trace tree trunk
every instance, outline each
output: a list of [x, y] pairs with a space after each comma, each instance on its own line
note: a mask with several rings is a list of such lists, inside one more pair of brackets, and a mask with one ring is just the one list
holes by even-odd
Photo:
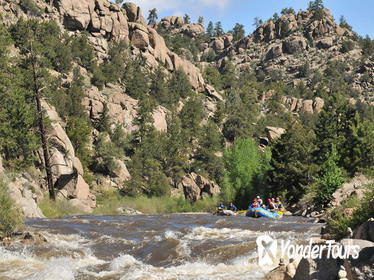
[[56, 199], [53, 181], [52, 171], [51, 167], [50, 158], [46, 134], [46, 130], [44, 122], [43, 109], [41, 103], [40, 89], [38, 85], [37, 69], [36, 62], [36, 58], [31, 48], [31, 61], [33, 81], [35, 102], [36, 102], [38, 118], [38, 127], [41, 140], [42, 148], [43, 152], [44, 162], [47, 178], [47, 182], [49, 191], [49, 195], [50, 199], [54, 200]]

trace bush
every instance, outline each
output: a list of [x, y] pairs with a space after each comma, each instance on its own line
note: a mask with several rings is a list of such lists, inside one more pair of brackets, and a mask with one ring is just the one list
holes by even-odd
[[340, 50], [342, 53], [346, 53], [354, 49], [355, 45], [353, 41], [349, 40], [345, 40], [342, 44], [342, 46]]
[[[336, 239], [340, 239], [349, 236], [348, 227], [354, 230], [356, 227], [365, 222], [370, 218], [374, 216], [374, 203], [373, 199], [374, 195], [374, 185], [369, 185], [364, 199], [360, 201], [356, 196], [352, 196], [345, 200], [341, 206], [335, 208], [329, 213], [329, 217], [327, 225], [327, 229], [329, 233], [333, 235]], [[344, 214], [344, 209], [348, 208], [353, 208], [354, 212], [351, 217]]]
[[76, 208], [72, 207], [70, 203], [66, 200], [65, 199], [53, 201], [51, 200], [47, 197], [46, 197], [39, 201], [38, 205], [44, 215], [48, 218], [62, 218], [62, 217], [70, 215], [83, 214], [82, 211]]
[[19, 210], [15, 207], [14, 202], [8, 195], [8, 189], [6, 184], [1, 178], [0, 185], [0, 206], [1, 204], [0, 211], [0, 235], [8, 236], [18, 229], [23, 225], [23, 220]]
[[118, 214], [117, 209], [121, 207], [128, 207], [139, 211], [146, 214], [182, 213], [191, 212], [213, 212], [218, 202], [217, 198], [211, 198], [200, 200], [195, 203], [191, 203], [183, 198], [157, 197], [148, 197], [144, 196], [134, 197], [123, 196], [117, 190], [112, 192], [105, 192], [97, 195], [97, 207], [94, 211], [95, 214]]
[[42, 12], [41, 11], [36, 5], [33, 0], [21, 0], [20, 3], [20, 5], [23, 11], [27, 13], [29, 13], [34, 16], [40, 16]]

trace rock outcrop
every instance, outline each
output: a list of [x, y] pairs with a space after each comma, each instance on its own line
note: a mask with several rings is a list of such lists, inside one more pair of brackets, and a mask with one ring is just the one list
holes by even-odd
[[218, 185], [212, 181], [209, 180], [202, 176], [195, 173], [191, 173], [183, 177], [181, 184], [182, 188], [183, 186], [184, 194], [186, 199], [194, 202], [200, 199], [206, 194], [210, 196], [216, 196], [220, 194], [220, 189]]
[[299, 113], [297, 112], [309, 113], [313, 114], [314, 113], [320, 113], [320, 112], [323, 108], [324, 104], [324, 100], [319, 97], [317, 97], [312, 100], [308, 100], [292, 97], [290, 97], [286, 96], [282, 98], [282, 102], [290, 112], [292, 112]]
[[274, 141], [281, 137], [287, 131], [283, 128], [267, 126], [265, 129], [266, 134], [269, 141]]

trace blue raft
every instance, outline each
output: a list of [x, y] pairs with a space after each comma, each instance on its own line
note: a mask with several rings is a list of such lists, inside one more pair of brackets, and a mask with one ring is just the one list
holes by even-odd
[[277, 213], [272, 212], [260, 207], [261, 208], [248, 208], [248, 210], [246, 214], [246, 216], [251, 217], [256, 217], [275, 218], [282, 217]]

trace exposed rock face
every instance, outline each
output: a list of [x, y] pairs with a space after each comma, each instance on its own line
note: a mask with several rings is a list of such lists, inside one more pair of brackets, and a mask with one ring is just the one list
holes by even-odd
[[[332, 207], [333, 206], [338, 206], [340, 205], [350, 197], [355, 194], [360, 200], [364, 197], [365, 193], [365, 185], [367, 185], [373, 182], [374, 181], [369, 179], [365, 176], [363, 175], [359, 175], [355, 177], [351, 180], [352, 181], [346, 183], [333, 194], [333, 198], [331, 202]], [[362, 239], [366, 239], [364, 238], [359, 238]]]
[[96, 197], [90, 192], [88, 184], [83, 180], [83, 170], [82, 165], [79, 159], [75, 157], [74, 149], [62, 126], [62, 122], [54, 108], [43, 101], [43, 107], [47, 115], [51, 121], [51, 125], [48, 131], [48, 138], [51, 146], [50, 150], [51, 156], [52, 171], [53, 175], [56, 179], [55, 184], [55, 188], [59, 190], [64, 190], [65, 198], [72, 199], [78, 199], [84, 204], [91, 208], [95, 207], [96, 203]]
[[279, 57], [283, 55], [283, 50], [281, 45], [279, 44], [274, 44], [269, 47], [269, 48], [266, 55], [266, 60], [274, 59]]
[[140, 7], [139, 8], [136, 4], [129, 2], [127, 2], [123, 4], [123, 8], [127, 11], [126, 12], [129, 22], [130, 22], [141, 23], [139, 24], [145, 25], [145, 21], [142, 15]]
[[283, 42], [283, 47], [282, 45], [283, 51], [284, 52], [290, 54], [294, 54], [302, 51], [305, 50], [307, 45], [306, 40], [305, 38], [297, 36], [298, 37], [294, 36], [296, 37], [291, 37], [291, 38]]
[[325, 255], [322, 259], [302, 259], [299, 264], [297, 268], [296, 273], [293, 279], [296, 280], [316, 280], [314, 279], [323, 280], [328, 280], [335, 279], [338, 274], [339, 268], [338, 264], [338, 260], [330, 258], [329, 260]]
[[334, 43], [333, 38], [331, 37], [326, 37], [328, 38], [324, 38], [318, 41], [317, 40], [316, 46], [319, 48], [324, 49], [328, 49], [332, 47]]
[[313, 100], [309, 100], [299, 99], [294, 97], [290, 97], [284, 96], [281, 103], [285, 104], [288, 109], [292, 112], [297, 112], [312, 113], [310, 114], [316, 113], [320, 113], [320, 112], [323, 108], [324, 104], [324, 100], [318, 97], [317, 97]]
[[374, 221], [368, 221], [359, 226], [354, 232], [353, 238], [358, 239], [368, 240], [369, 241], [374, 242]]
[[287, 131], [283, 128], [273, 127], [267, 126], [265, 129], [266, 135], [267, 133], [267, 138], [271, 141], [273, 141], [281, 137]]
[[160, 106], [154, 110], [153, 114], [153, 118], [154, 122], [153, 124], [156, 129], [157, 130], [161, 132], [167, 132], [167, 128], [166, 113], [166, 109], [161, 106]]
[[170, 16], [162, 18], [159, 24], [166, 28], [174, 27], [175, 28], [179, 28], [183, 26], [184, 24], [184, 20], [182, 17], [174, 16]]
[[[84, 0], [80, 1], [68, 0], [56, 0], [54, 4], [63, 18], [63, 22], [67, 29], [72, 30], [89, 30], [92, 32], [99, 32], [108, 38], [127, 39], [129, 32], [128, 33], [127, 16], [132, 22], [134, 16], [132, 7], [133, 3], [128, 9], [128, 15], [126, 15], [126, 11], [121, 9], [116, 5], [104, 0]], [[136, 17], [134, 21], [144, 23], [141, 18]], [[127, 8], [126, 3], [123, 7]]]
[[19, 177], [12, 181], [8, 181], [9, 194], [21, 211], [21, 212], [25, 218], [43, 218], [45, 217], [40, 209], [37, 204], [38, 192], [41, 197], [41, 192], [37, 185], [22, 177]]
[[204, 33], [205, 31], [204, 26], [201, 24], [185, 24], [187, 25], [183, 25], [181, 29], [182, 33], [186, 34], [186, 35], [191, 37], [193, 38]]
[[211, 196], [216, 196], [220, 194], [220, 189], [218, 185], [202, 176], [195, 173], [191, 173], [183, 177], [181, 184], [183, 188], [185, 196], [185, 198], [189, 200], [194, 202], [200, 199], [204, 194], [205, 193]]

